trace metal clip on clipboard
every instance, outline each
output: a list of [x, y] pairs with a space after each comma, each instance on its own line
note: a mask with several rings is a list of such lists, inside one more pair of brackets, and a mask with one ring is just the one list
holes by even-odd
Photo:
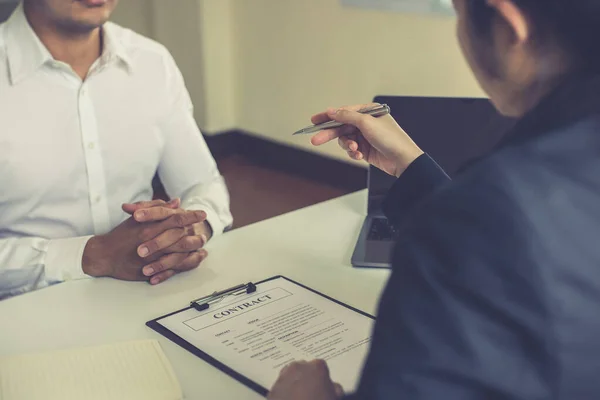
[[218, 303], [226, 297], [233, 296], [237, 296], [256, 292], [257, 288], [254, 283], [250, 282], [246, 284], [241, 284], [225, 290], [216, 292], [210, 295], [194, 300], [190, 302], [190, 306], [195, 309], [199, 311], [203, 311], [208, 309], [210, 305]]

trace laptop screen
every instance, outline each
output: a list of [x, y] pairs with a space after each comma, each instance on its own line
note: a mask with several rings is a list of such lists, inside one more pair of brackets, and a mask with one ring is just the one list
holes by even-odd
[[[425, 97], [379, 96], [373, 101], [390, 105], [391, 114], [423, 151], [427, 153], [452, 177], [462, 165], [474, 158], [480, 157], [492, 149], [514, 124], [515, 120], [501, 116], [487, 99], [473, 98], [447, 98]], [[396, 179], [371, 166], [369, 173], [369, 214], [381, 213], [382, 202]]]

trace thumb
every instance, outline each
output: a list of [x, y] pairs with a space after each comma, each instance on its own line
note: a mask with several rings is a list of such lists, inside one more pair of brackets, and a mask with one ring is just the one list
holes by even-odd
[[182, 201], [178, 198], [175, 198], [167, 203], [163, 200], [143, 201], [135, 203], [128, 203], [122, 204], [122, 210], [127, 213], [131, 215], [136, 211], [140, 209], [144, 209], [149, 208], [160, 206], [172, 209], [176, 209], [180, 207]]
[[181, 199], [179, 198], [175, 198], [171, 200], [166, 204], [167, 207], [172, 209], [176, 209], [180, 208], [181, 204]]
[[370, 116], [354, 111], [349, 110], [345, 109], [338, 109], [334, 110], [328, 111], [328, 116], [333, 120], [342, 123], [352, 125], [360, 129], [364, 125], [366, 121]]
[[133, 214], [137, 208], [137, 207], [135, 204], [131, 203], [125, 203], [123, 204], [122, 205], [122, 210], [128, 214]]

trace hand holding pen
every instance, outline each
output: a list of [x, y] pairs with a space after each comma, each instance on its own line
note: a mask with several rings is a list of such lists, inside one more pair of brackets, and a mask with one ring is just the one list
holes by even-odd
[[[353, 160], [363, 160], [391, 175], [399, 177], [414, 160], [424, 153], [389, 114], [389, 107], [373, 103], [328, 110], [313, 116], [311, 120], [315, 126], [306, 129], [316, 129], [318, 124], [320, 132], [312, 137], [311, 142], [314, 146], [319, 146], [338, 138], [339, 144]], [[384, 114], [369, 115], [365, 110], [374, 110], [378, 110]], [[331, 125], [319, 125], [324, 123], [331, 123]]]
[[[323, 130], [331, 129], [340, 127], [344, 125], [343, 123], [333, 120], [313, 125], [302, 129], [292, 134], [294, 135], [305, 134], [310, 134], [322, 131]], [[390, 108], [386, 104], [382, 105], [377, 104], [368, 106], [357, 111], [359, 113], [369, 115], [373, 117], [378, 117], [390, 114]]]

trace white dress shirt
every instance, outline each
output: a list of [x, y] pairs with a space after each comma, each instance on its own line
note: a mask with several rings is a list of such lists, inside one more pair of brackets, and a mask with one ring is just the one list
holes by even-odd
[[170, 197], [181, 197], [183, 209], [205, 210], [215, 235], [232, 224], [227, 188], [193, 118], [192, 105], [181, 74], [171, 56], [162, 45], [108, 22], [103, 28], [104, 50], [84, 81], [65, 63], [55, 61], [27, 22], [23, 9], [20, 5], [9, 20], [0, 27], [0, 299], [63, 281], [86, 278], [81, 265], [84, 247], [91, 236], [109, 232], [128, 217], [121, 209], [122, 204], [152, 199], [151, 181], [157, 171]]

